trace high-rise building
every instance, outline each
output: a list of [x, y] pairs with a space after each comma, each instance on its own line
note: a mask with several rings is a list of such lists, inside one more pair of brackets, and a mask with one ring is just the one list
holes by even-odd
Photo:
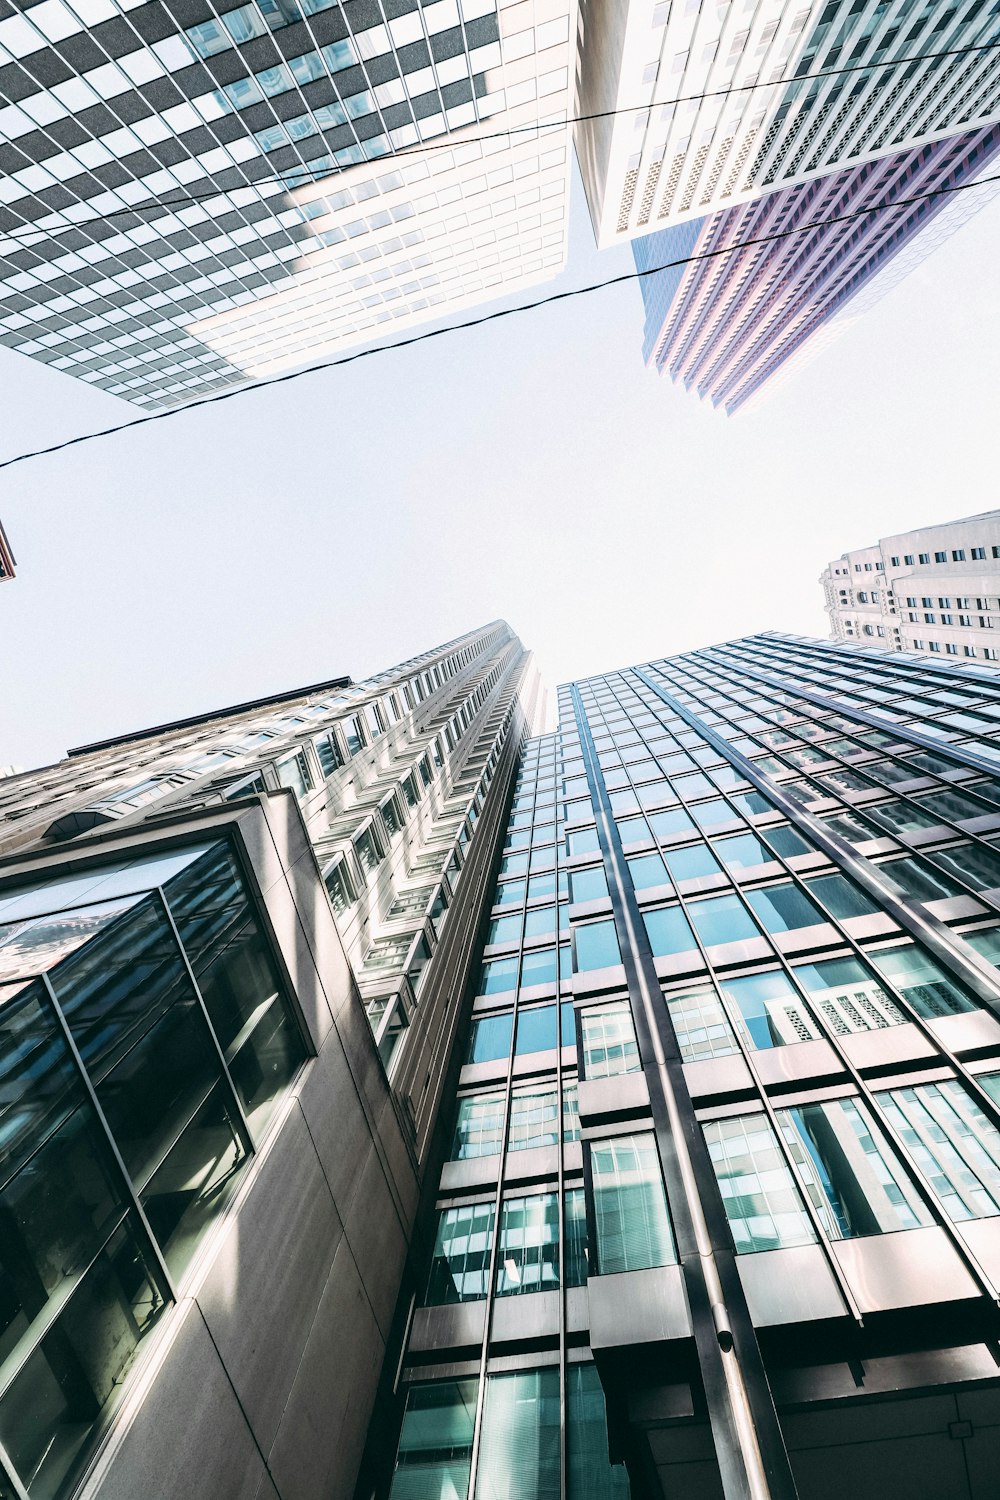
[[220, 387], [284, 370], [555, 275], [564, 261], [569, 164], [565, 121], [571, 110], [570, 48], [577, 13], [569, 0], [462, 0], [253, 0], [237, 6], [193, 0], [43, 0], [7, 8], [0, 22], [0, 227], [0, 342], [144, 407], [168, 407]]
[[[732, 415], [828, 345], [1000, 191], [1000, 181], [989, 182], [1000, 146], [1000, 127], [994, 126], [872, 161], [767, 194], [739, 206], [634, 240], [633, 247], [646, 314], [643, 354], [647, 363]], [[970, 184], [985, 174], [987, 181], [971, 190]]]
[[830, 1500], [990, 1500], [1000, 1442], [1000, 679], [991, 668], [767, 634], [579, 681], [560, 689], [558, 729], [526, 742], [536, 694], [530, 661], [509, 628], [498, 622], [355, 688], [338, 681], [93, 746], [5, 786], [7, 847], [0, 870], [3, 1325], [0, 1348], [0, 1465], [17, 1500], [106, 1500], [154, 1493], [168, 1500], [430, 1500]]
[[516, 636], [499, 621], [356, 686], [346, 677], [81, 748], [57, 765], [0, 781], [0, 1490], [21, 1500], [74, 1495], [208, 1497], [350, 1497], [372, 1407], [473, 955], [477, 923], [502, 827], [519, 745], [537, 707], [537, 673]]
[[1000, 662], [1000, 511], [993, 511], [884, 538], [872, 546], [848, 552], [828, 565], [821, 577], [833, 638], [900, 651], [917, 651]]
[[979, 0], [817, 0], [800, 6], [789, 0], [769, 0], [757, 6], [719, 5], [700, 0], [677, 6], [658, 0], [581, 0], [577, 152], [597, 240], [601, 247], [691, 219], [919, 145], [984, 128], [1000, 121], [1000, 19]]
[[559, 731], [528, 744], [521, 759], [436, 1200], [404, 1297], [406, 1349], [384, 1385], [402, 1418], [395, 1462], [380, 1430], [358, 1495], [459, 1500], [621, 1500], [726, 1497], [988, 1500], [995, 1487], [1000, 1401], [995, 1339], [1000, 1240], [1000, 682], [992, 672], [766, 635], [577, 682], [561, 689]]

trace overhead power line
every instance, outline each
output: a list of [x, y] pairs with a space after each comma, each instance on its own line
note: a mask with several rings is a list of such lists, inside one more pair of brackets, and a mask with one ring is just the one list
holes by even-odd
[[[394, 149], [366, 163], [376, 170], [384, 162], [457, 149], [469, 144], [566, 129], [570, 126], [744, 93], [798, 83], [808, 83], [833, 77], [998, 50], [1000, 40], [876, 62], [857, 63], [811, 73], [793, 74], [663, 100], [566, 117], [562, 120], [537, 120], [501, 130], [419, 143]], [[0, 241], [32, 236], [43, 242], [52, 236], [120, 218], [167, 212], [176, 208], [252, 191], [264, 184], [283, 183], [289, 191], [339, 180], [347, 169], [323, 170], [311, 177], [306, 166], [247, 180], [233, 187], [165, 198], [152, 196], [147, 200], [86, 219], [72, 220], [44, 229], [27, 225], [0, 234]], [[288, 183], [291, 176], [301, 177], [301, 181]]]
[[624, 273], [597, 283], [553, 293], [529, 303], [496, 310], [446, 327], [427, 330], [388, 344], [381, 344], [243, 385], [235, 386], [174, 408], [145, 414], [114, 426], [79, 435], [54, 444], [30, 450], [0, 461], [0, 470], [120, 433], [331, 369], [406, 348], [459, 331], [466, 330], [674, 269], [688, 264], [732, 254], [761, 245], [775, 242], [803, 233], [882, 212], [905, 208], [920, 202], [1000, 182], [1000, 173], [972, 181], [929, 191], [837, 215], [673, 260], [660, 266]]

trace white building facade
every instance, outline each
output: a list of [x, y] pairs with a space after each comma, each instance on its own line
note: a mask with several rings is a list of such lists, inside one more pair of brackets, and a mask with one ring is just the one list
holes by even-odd
[[990, 661], [1000, 661], [1000, 509], [969, 518], [887, 537], [874, 545], [846, 553], [828, 565], [821, 578], [833, 638], [899, 651], [917, 651]]
[[718, 4], [703, 0], [583, 0], [577, 63], [580, 79], [578, 153], [598, 244], [606, 247], [818, 176], [997, 120], [1000, 107], [1000, 19], [978, 0], [916, 3], [912, 0], [827, 0]]

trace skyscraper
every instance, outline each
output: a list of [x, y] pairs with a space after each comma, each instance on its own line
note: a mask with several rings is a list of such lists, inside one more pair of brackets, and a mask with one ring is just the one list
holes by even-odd
[[[3, 1201], [11, 1308], [0, 1367], [0, 1456], [17, 1496], [349, 1496], [397, 1500], [659, 1500], [659, 1496], [986, 1500], [993, 1494], [1000, 1414], [996, 1335], [1000, 1244], [1000, 680], [991, 669], [776, 635], [758, 636], [576, 682], [560, 689], [558, 730], [524, 742], [534, 689], [526, 653], [499, 622], [355, 688], [332, 684], [96, 746], [8, 785], [9, 851], [0, 870], [6, 1118]], [[395, 1037], [366, 978], [397, 992], [408, 1025]], [[200, 778], [146, 803], [151, 781], [187, 771]], [[346, 855], [368, 879], [346, 897], [335, 873]], [[399, 830], [407, 775], [421, 783], [431, 781]], [[372, 829], [385, 853], [373, 866], [363, 849]]]
[[475, 930], [521, 740], [536, 708], [537, 683], [529, 654], [500, 621], [357, 686], [343, 678], [82, 748], [58, 765], [3, 780], [0, 891], [0, 1491], [21, 1499], [70, 1495], [350, 1496], [391, 1323], [474, 946]]
[[243, 380], [272, 374], [556, 274], [564, 260], [568, 183], [569, 45], [576, 11], [564, 0], [500, 6], [489, 0], [384, 0], [258, 0], [216, 7], [204, 0], [44, 0], [8, 10], [0, 25], [0, 132], [0, 342], [142, 406], [165, 407]]
[[663, 228], [917, 146], [984, 128], [1000, 120], [1000, 23], [989, 7], [972, 0], [916, 4], [911, 0], [829, 0], [799, 7], [786, 0], [769, 0], [761, 6], [718, 6], [699, 0], [677, 7], [654, 0], [583, 0], [581, 7], [580, 84], [577, 148], [595, 234], [601, 247]]
[[915, 651], [991, 661], [1000, 661], [1000, 511], [995, 511], [887, 537], [872, 546], [845, 553], [827, 566], [821, 578], [833, 638], [902, 651]]
[[646, 316], [643, 353], [647, 363], [732, 415], [804, 360], [814, 357], [1000, 191], [1000, 180], [965, 191], [978, 178], [991, 178], [1000, 144], [1000, 127], [994, 126], [872, 161], [770, 193], [739, 206], [634, 240], [633, 251], [638, 269], [646, 273], [640, 282]]

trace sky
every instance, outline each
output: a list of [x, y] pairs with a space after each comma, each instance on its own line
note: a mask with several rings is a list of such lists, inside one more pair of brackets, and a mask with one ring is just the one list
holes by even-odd
[[[45, 765], [80, 743], [344, 674], [360, 679], [502, 615], [534, 651], [546, 685], [769, 628], [825, 636], [820, 572], [835, 555], [892, 533], [997, 506], [1000, 279], [995, 275], [1000, 199], [981, 212], [843, 336], [754, 410], [727, 418], [642, 365], [642, 298], [634, 282], [302, 378], [0, 471], [0, 513], [19, 564], [16, 581], [0, 586], [0, 764]], [[0, 349], [0, 458], [129, 418], [136, 409], [22, 356]], [[521, 301], [632, 270], [628, 249], [596, 252], [578, 177], [574, 182], [568, 266], [559, 281], [522, 293]]]

